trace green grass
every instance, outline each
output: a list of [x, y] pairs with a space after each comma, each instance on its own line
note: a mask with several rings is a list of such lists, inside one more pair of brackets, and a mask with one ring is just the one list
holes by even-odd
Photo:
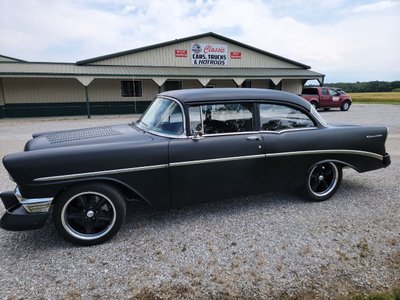
[[351, 300], [400, 300], [400, 287], [397, 287], [390, 291], [384, 292], [374, 292], [364, 296], [360, 296], [362, 295], [352, 297]]
[[349, 94], [352, 99], [354, 103], [362, 103], [381, 104], [400, 104], [400, 92], [383, 92], [377, 93], [379, 92], [375, 93], [349, 93]]

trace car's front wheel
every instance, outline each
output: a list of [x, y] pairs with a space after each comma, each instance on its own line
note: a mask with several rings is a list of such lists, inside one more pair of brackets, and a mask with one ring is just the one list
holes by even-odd
[[101, 243], [113, 237], [118, 231], [124, 222], [126, 213], [126, 204], [120, 192], [111, 186], [97, 183], [86, 184], [74, 186], [66, 190], [57, 197], [53, 212], [53, 219], [56, 228], [63, 237], [75, 244], [87, 246]]
[[310, 169], [307, 175], [305, 184], [303, 188], [303, 195], [308, 199], [314, 201], [323, 201], [329, 199], [336, 192], [340, 185], [342, 180], [342, 167], [332, 162], [323, 162], [315, 165]]

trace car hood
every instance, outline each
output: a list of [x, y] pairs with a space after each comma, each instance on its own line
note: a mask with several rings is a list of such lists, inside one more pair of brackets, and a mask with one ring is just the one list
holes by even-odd
[[132, 124], [127, 125], [121, 125], [97, 127], [71, 130], [40, 133], [33, 134], [33, 139], [32, 139], [26, 143], [24, 151], [64, 147], [86, 145], [91, 145], [118, 142], [125, 142], [129, 141], [134, 142], [140, 142], [149, 141], [153, 139], [151, 135], [147, 134]]

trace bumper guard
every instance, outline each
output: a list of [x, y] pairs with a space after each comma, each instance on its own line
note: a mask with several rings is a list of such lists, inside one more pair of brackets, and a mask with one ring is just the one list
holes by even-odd
[[50, 214], [49, 209], [53, 198], [33, 199], [25, 199], [20, 195], [18, 187], [15, 192], [6, 192], [0, 193], [0, 197], [6, 209], [6, 211], [0, 220], [0, 227], [6, 230], [15, 231], [30, 230], [42, 228]]

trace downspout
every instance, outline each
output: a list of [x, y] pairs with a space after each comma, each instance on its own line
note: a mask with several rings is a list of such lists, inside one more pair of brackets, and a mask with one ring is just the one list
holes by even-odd
[[87, 111], [87, 115], [89, 119], [91, 118], [90, 105], [89, 101], [88, 86], [85, 85], [85, 91], [86, 103]]
[[2, 78], [0, 78], [0, 92], [1, 90], [0, 99], [0, 108], [4, 111], [0, 111], [0, 118], [6, 117], [5, 108], [5, 96], [3, 84]]
[[88, 118], [91, 118], [90, 105], [89, 99], [88, 86], [94, 79], [94, 77], [91, 77], [79, 76], [75, 78], [80, 82], [80, 83], [84, 85], [85, 89], [85, 99], [86, 103], [87, 113]]

